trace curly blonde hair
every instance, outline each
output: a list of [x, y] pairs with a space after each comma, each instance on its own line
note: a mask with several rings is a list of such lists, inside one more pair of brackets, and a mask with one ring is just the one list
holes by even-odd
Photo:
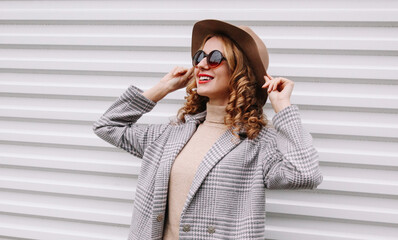
[[[206, 36], [199, 49], [203, 49], [204, 45], [209, 38], [216, 37], [220, 38], [223, 43], [224, 53], [228, 66], [232, 73], [229, 85], [230, 94], [226, 110], [226, 115], [224, 119], [224, 123], [233, 130], [234, 135], [238, 137], [242, 136], [241, 132], [244, 131], [249, 139], [253, 139], [257, 137], [262, 128], [267, 125], [268, 121], [266, 117], [263, 113], [263, 108], [266, 99], [261, 99], [257, 97], [257, 82], [253, 71], [249, 65], [245, 55], [243, 53], [231, 39], [224, 35], [220, 34], [215, 34]], [[206, 110], [206, 103], [209, 101], [208, 97], [199, 95], [196, 91], [197, 84], [194, 76], [186, 88], [187, 96], [185, 97], [186, 101], [183, 107], [179, 109], [177, 117], [180, 122], [185, 122], [185, 114], [196, 114]]]

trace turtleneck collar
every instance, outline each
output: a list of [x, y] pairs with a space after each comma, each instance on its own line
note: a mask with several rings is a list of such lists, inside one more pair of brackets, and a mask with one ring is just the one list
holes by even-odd
[[210, 104], [211, 103], [207, 102], [206, 107], [206, 118], [204, 122], [204, 124], [220, 124], [224, 125], [224, 118], [226, 114], [226, 106], [222, 106]]

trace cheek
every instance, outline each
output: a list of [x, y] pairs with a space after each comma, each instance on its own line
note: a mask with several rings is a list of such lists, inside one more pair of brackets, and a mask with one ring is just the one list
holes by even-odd
[[222, 74], [222, 76], [220, 80], [222, 80], [221, 82], [223, 83], [220, 83], [224, 86], [229, 86], [229, 83], [231, 78], [231, 74], [226, 70], [224, 70]]
[[220, 74], [221, 74], [227, 77], [227, 76], [229, 77], [232, 73], [228, 66], [228, 64], [223, 62], [224, 63], [220, 66], [218, 70], [219, 70]]

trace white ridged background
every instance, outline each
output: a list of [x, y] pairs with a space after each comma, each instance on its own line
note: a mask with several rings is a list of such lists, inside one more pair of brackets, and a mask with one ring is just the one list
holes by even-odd
[[[38, 239], [46, 240], [123, 240], [127, 238], [136, 184], [141, 161], [99, 139], [92, 131], [92, 125], [131, 83], [145, 90], [153, 85], [175, 65], [190, 67], [190, 42], [193, 22], [207, 18], [216, 18], [240, 25], [249, 25], [265, 41], [270, 53], [270, 75], [289, 77], [296, 83], [292, 98], [293, 103], [299, 106], [303, 123], [312, 134], [319, 153], [324, 181], [315, 191], [267, 191], [267, 239], [284, 240], [394, 240], [398, 234], [398, 2], [385, 0], [315, 1], [274, 0], [270, 1], [155, 1], [0, 1], [0, 240]], [[140, 123], [167, 122], [183, 103], [184, 91], [180, 90], [164, 98], [152, 112], [140, 119]], [[274, 114], [268, 102], [265, 108], [269, 119]]]

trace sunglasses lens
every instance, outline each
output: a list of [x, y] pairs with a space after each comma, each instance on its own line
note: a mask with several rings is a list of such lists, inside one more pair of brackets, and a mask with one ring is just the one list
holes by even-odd
[[205, 56], [205, 53], [201, 50], [197, 52], [196, 53], [193, 58], [193, 65], [196, 66], [200, 63]]
[[199, 50], [198, 53], [197, 51], [193, 57], [192, 62], [193, 66], [197, 66], [203, 59], [207, 57], [207, 64], [212, 68], [216, 67], [221, 64], [221, 63], [224, 58], [221, 52], [217, 50], [212, 51], [209, 55], [206, 55], [206, 54], [203, 50]]
[[217, 66], [222, 62], [223, 58], [222, 53], [220, 51], [216, 50], [212, 52], [211, 52], [208, 57], [208, 63], [210, 67], [215, 67]]

